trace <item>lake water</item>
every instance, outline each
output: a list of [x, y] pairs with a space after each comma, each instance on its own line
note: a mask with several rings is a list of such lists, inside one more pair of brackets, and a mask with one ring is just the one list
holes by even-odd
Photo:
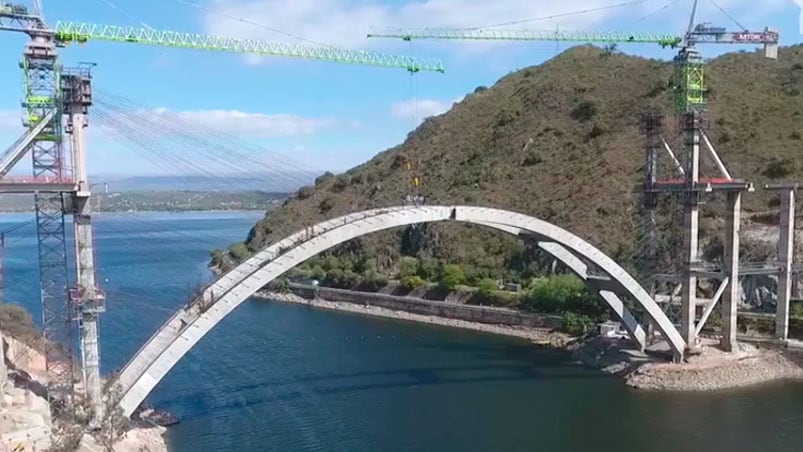
[[[617, 379], [572, 363], [565, 354], [541, 349], [524, 341], [471, 332], [258, 301], [243, 304], [195, 347], [154, 391], [149, 402], [180, 415], [181, 423], [169, 429], [169, 444], [175, 451], [593, 451], [803, 451], [803, 384], [772, 384], [752, 389], [700, 395], [647, 393], [628, 389]], [[210, 249], [243, 239], [261, 213], [142, 214], [101, 214], [94, 219], [99, 280], [108, 294], [108, 312], [102, 316], [102, 368], [106, 374], [120, 367], [189, 294], [196, 285], [211, 278], [206, 266]], [[38, 315], [35, 229], [30, 225], [8, 234], [5, 259], [6, 299], [21, 303]], [[0, 215], [0, 230], [31, 218], [24, 215]]]

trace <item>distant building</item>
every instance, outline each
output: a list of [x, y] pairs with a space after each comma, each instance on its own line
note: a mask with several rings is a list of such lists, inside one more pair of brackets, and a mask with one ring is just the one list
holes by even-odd
[[627, 334], [622, 330], [620, 322], [611, 321], [607, 321], [599, 324], [599, 335], [607, 337], [615, 337]]

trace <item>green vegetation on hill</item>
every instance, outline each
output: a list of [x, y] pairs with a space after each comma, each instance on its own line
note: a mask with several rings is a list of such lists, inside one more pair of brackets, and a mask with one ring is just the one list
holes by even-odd
[[30, 313], [22, 307], [14, 304], [0, 303], [0, 329], [3, 333], [26, 342], [31, 340], [39, 336], [39, 334], [32, 317]]
[[336, 256], [330, 255], [311, 258], [269, 287], [281, 293], [288, 289], [288, 279], [315, 280], [327, 287], [373, 292], [382, 289], [397, 295], [411, 295], [432, 299], [441, 299], [450, 294], [456, 295], [468, 304], [483, 305], [520, 309], [524, 311], [563, 316], [566, 330], [573, 334], [585, 333], [595, 323], [609, 318], [609, 313], [597, 296], [591, 294], [581, 280], [573, 275], [553, 274], [528, 279], [522, 286], [523, 290], [511, 291], [501, 289], [499, 280], [474, 274], [467, 275], [462, 265], [446, 263], [434, 258], [419, 259], [409, 256], [402, 256], [395, 272], [390, 274], [378, 272], [375, 260], [369, 257]]
[[[342, 174], [320, 176], [313, 187], [304, 187], [253, 228], [245, 243], [237, 246], [237, 253], [218, 253], [216, 261], [226, 266], [291, 233], [328, 218], [369, 208], [402, 204], [411, 184], [405, 165], [409, 157], [422, 181], [421, 194], [432, 204], [466, 204], [503, 208], [532, 215], [563, 227], [592, 242], [631, 270], [635, 268], [634, 258], [639, 254], [639, 200], [633, 191], [642, 178], [645, 140], [639, 128], [639, 114], [650, 106], [666, 112], [666, 139], [678, 136], [672, 114], [671, 63], [613, 53], [590, 46], [577, 46], [541, 65], [508, 74], [490, 88], [479, 87], [443, 115], [426, 119], [403, 143]], [[803, 166], [798, 154], [803, 143], [803, 45], [781, 49], [778, 61], [767, 60], [759, 53], [732, 53], [712, 60], [707, 67], [710, 103], [708, 133], [733, 174], [756, 183], [803, 177]], [[454, 224], [431, 224], [378, 233], [344, 244], [332, 252], [341, 261], [362, 262], [369, 258], [380, 275], [398, 274], [402, 256], [419, 258], [419, 272], [401, 278], [410, 287], [430, 280], [448, 264], [459, 265], [467, 283], [488, 286], [487, 279], [532, 284], [533, 278], [544, 275], [552, 263], [529, 244], [474, 226]], [[720, 222], [715, 202], [705, 206], [701, 226], [706, 256], [715, 259], [722, 249], [710, 231]], [[759, 191], [744, 197], [743, 208], [758, 215], [778, 206], [773, 194]], [[677, 231], [678, 210], [665, 210], [660, 220], [663, 231]], [[673, 249], [672, 234], [665, 235], [663, 248]], [[711, 162], [704, 162], [703, 171], [713, 175]], [[352, 275], [343, 270], [346, 280]]]

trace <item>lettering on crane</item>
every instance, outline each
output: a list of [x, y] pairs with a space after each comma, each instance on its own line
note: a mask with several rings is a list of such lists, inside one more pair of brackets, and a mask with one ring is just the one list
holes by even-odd
[[770, 40], [771, 36], [769, 33], [757, 32], [734, 32], [733, 35], [733, 39], [734, 41], [750, 43], [763, 43]]

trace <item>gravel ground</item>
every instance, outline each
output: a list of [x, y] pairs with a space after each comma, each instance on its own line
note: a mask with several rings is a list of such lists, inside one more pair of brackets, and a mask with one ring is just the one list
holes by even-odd
[[682, 391], [707, 391], [743, 387], [772, 381], [787, 380], [803, 380], [803, 368], [800, 364], [800, 357], [798, 353], [772, 348], [763, 348], [752, 344], [740, 343], [738, 352], [727, 354], [712, 346], [705, 346], [701, 355], [691, 357], [687, 363], [680, 364], [662, 363], [649, 363], [640, 367], [627, 377], [627, 385], [643, 389]]

